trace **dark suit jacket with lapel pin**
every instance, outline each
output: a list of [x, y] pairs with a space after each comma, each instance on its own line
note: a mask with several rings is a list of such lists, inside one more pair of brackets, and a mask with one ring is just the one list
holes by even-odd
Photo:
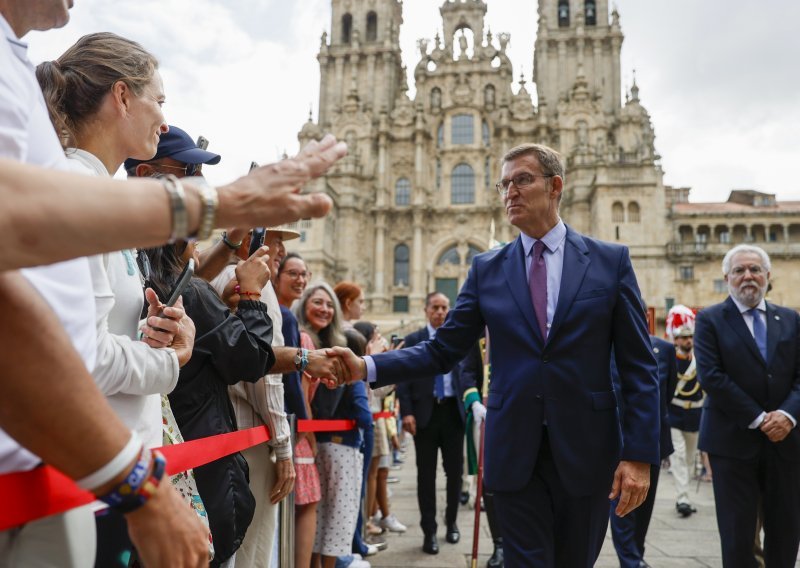
[[[767, 346], [767, 361], [763, 359], [753, 337], [735, 303], [730, 297], [723, 302], [704, 309], [697, 316], [694, 346], [699, 379], [707, 397], [700, 428], [699, 447], [708, 453], [744, 459], [756, 456], [769, 441], [760, 430], [747, 428], [763, 412], [781, 409], [798, 419], [800, 415], [800, 318], [795, 311], [766, 302]], [[784, 440], [775, 445], [779, 453], [785, 460], [800, 461], [800, 429], [794, 428]]]

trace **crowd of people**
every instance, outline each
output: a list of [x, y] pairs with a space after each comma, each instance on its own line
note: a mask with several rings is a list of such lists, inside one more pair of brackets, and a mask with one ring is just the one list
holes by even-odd
[[[232, 229], [202, 252], [195, 241], [183, 239], [155, 248], [119, 251], [88, 257], [96, 317], [96, 359], [91, 375], [117, 415], [141, 439], [144, 450], [261, 425], [269, 427], [269, 446], [256, 446], [172, 477], [172, 483], [210, 533], [208, 548], [212, 566], [270, 566], [276, 534], [276, 504], [294, 490], [298, 507], [295, 554], [297, 566], [334, 567], [337, 557], [348, 558], [348, 565], [368, 565], [351, 554], [374, 554], [377, 548], [361, 541], [356, 530], [364, 488], [364, 431], [373, 431], [373, 419], [364, 382], [337, 389], [318, 388], [335, 360], [319, 354], [323, 348], [347, 345], [363, 355], [389, 349], [374, 325], [368, 338], [344, 318], [337, 294], [325, 281], [309, 283], [310, 273], [299, 255], [287, 256], [284, 241], [300, 235], [284, 227], [248, 230]], [[202, 176], [202, 167], [218, 163], [222, 157], [199, 147], [183, 129], [167, 125], [160, 109], [165, 97], [156, 59], [137, 43], [107, 32], [84, 36], [56, 60], [42, 63], [36, 71], [54, 129], [62, 134], [63, 151], [72, 170], [92, 176], [109, 177], [123, 165], [131, 177], [173, 176], [177, 181]], [[128, 565], [135, 552], [127, 536], [126, 523], [118, 508], [95, 511], [91, 506], [64, 514], [67, 529], [86, 541], [96, 523], [97, 566]], [[309, 419], [356, 419], [356, 430], [305, 434], [294, 456], [286, 410]], [[360, 319], [363, 293], [355, 283], [339, 283], [351, 319]], [[163, 306], [190, 261], [194, 274], [175, 305]], [[278, 290], [290, 311], [282, 311]], [[94, 548], [81, 548], [88, 559]], [[285, 338], [284, 318], [291, 330]]]
[[[713, 484], [725, 567], [793, 567], [800, 541], [800, 315], [765, 300], [772, 265], [766, 251], [750, 245], [734, 246], [721, 262], [730, 297], [671, 328], [674, 345], [648, 336], [645, 312], [627, 247], [584, 237], [558, 216], [566, 172], [560, 154], [545, 146], [525, 143], [504, 154], [498, 191], [519, 239], [476, 257], [455, 306], [437, 291], [425, 298], [426, 325], [402, 339], [385, 341], [376, 325], [363, 321], [364, 291], [358, 283], [315, 280], [301, 256], [287, 252], [285, 243], [300, 235], [285, 225], [302, 217], [322, 217], [332, 205], [328, 196], [300, 194], [303, 184], [325, 173], [347, 150], [332, 135], [226, 186], [210, 187], [201, 174], [222, 159], [163, 118], [165, 90], [155, 57], [139, 44], [111, 33], [87, 34], [58, 58], [32, 67], [22, 36], [66, 24], [70, 2], [0, 0], [0, 193], [11, 232], [0, 255], [0, 306], [11, 324], [0, 330], [5, 367], [0, 386], [0, 473], [24, 471], [51, 463], [105, 505], [91, 504], [0, 532], [0, 566], [272, 566], [277, 536], [277, 504], [293, 494], [295, 566], [367, 568], [367, 557], [388, 546], [380, 532], [405, 532], [388, 499], [388, 473], [400, 444], [394, 416], [414, 439], [423, 552], [438, 554], [435, 476], [440, 451], [446, 476], [445, 541], [457, 544], [465, 438], [472, 472], [476, 447], [485, 451], [484, 495], [495, 548], [489, 566], [593, 566], [610, 522], [622, 566], [644, 566], [644, 544], [662, 458], [671, 457], [678, 516], [695, 513], [686, 488], [698, 446]], [[266, 425], [270, 441], [170, 477], [160, 446]], [[293, 441], [288, 414], [304, 420], [353, 420], [352, 430], [304, 432]], [[129, 181], [110, 179], [123, 164]], [[227, 228], [218, 239], [210, 239], [214, 227]]]

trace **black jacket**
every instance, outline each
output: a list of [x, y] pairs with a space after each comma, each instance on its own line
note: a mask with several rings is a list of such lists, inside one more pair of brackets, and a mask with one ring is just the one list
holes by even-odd
[[[428, 424], [432, 414], [434, 402], [434, 376], [421, 376], [417, 379], [398, 383], [396, 390], [400, 405], [400, 412], [403, 417], [413, 414], [418, 429], [425, 428]], [[458, 400], [459, 413], [462, 419], [462, 424], [465, 420], [465, 412], [463, 402], [463, 394], [470, 387], [476, 387], [474, 380], [462, 385], [460, 365], [456, 365], [451, 371], [452, 385], [454, 395]], [[404, 340], [404, 348], [408, 348], [429, 339], [427, 326], [407, 335]]]
[[[672, 398], [674, 387], [670, 387], [672, 377], [676, 377], [676, 354], [674, 345], [660, 338], [650, 335], [650, 341], [652, 350], [657, 362], [659, 386], [659, 421], [660, 425], [659, 438], [659, 455], [662, 460], [670, 456], [674, 451], [671, 437], [668, 410], [669, 402]], [[611, 371], [614, 388], [619, 407], [619, 415], [624, 417], [624, 398], [622, 394], [622, 387], [615, 360], [612, 356], [611, 361]]]
[[[237, 430], [234, 412], [227, 391], [228, 386], [242, 380], [256, 382], [274, 365], [275, 359], [271, 348], [272, 324], [264, 304], [259, 301], [240, 301], [236, 315], [232, 314], [207, 282], [194, 278], [183, 294], [184, 307], [196, 326], [195, 344], [190, 361], [181, 369], [177, 386], [169, 396], [170, 404], [184, 439], [191, 440]], [[194, 469], [198, 490], [208, 513], [215, 550], [213, 567], [230, 558], [240, 546], [254, 513], [255, 501], [249, 487], [249, 471], [244, 456], [236, 453]]]

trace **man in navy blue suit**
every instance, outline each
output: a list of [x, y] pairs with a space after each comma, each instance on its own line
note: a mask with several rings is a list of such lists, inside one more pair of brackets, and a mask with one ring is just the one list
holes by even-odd
[[[614, 514], [616, 503], [612, 501], [610, 516], [610, 522], [613, 542], [622, 568], [645, 568], [649, 566], [644, 559], [645, 541], [654, 505], [660, 470], [660, 465], [651, 465], [650, 476], [650, 488], [646, 499], [639, 508], [623, 517]], [[674, 345], [658, 337], [650, 336], [653, 353], [657, 361], [660, 395], [660, 456], [663, 461], [673, 453], [670, 424], [668, 416], [667, 404], [671, 397], [669, 387], [677, 373], [676, 352]], [[616, 389], [621, 388], [616, 367], [612, 359], [612, 374]]]
[[753, 541], [760, 502], [763, 515], [765, 565], [770, 568], [794, 568], [800, 545], [800, 432], [796, 427], [800, 412], [800, 317], [797, 312], [765, 301], [770, 273], [770, 258], [761, 248], [749, 245], [739, 245], [730, 250], [723, 259], [722, 268], [731, 295], [723, 302], [704, 309], [698, 314], [695, 331], [695, 351], [699, 379], [707, 395], [700, 426], [699, 447], [708, 453], [712, 470], [717, 520], [721, 540], [723, 567], [753, 568], [758, 565], [753, 553]]
[[[352, 380], [367, 377], [374, 386], [402, 381], [421, 374], [434, 375], [447, 372], [463, 359], [486, 327], [492, 339], [491, 351], [492, 381], [489, 389], [485, 433], [485, 483], [495, 494], [495, 505], [504, 541], [506, 563], [510, 567], [592, 567], [598, 556], [608, 524], [609, 499], [620, 498], [615, 514], [624, 515], [641, 505], [647, 494], [651, 464], [659, 464], [659, 395], [656, 363], [650, 345], [642, 301], [626, 247], [590, 239], [565, 226], [558, 214], [565, 173], [560, 155], [546, 146], [527, 144], [512, 149], [503, 157], [502, 180], [497, 184], [509, 221], [521, 231], [520, 237], [504, 247], [476, 256], [453, 309], [434, 339], [403, 350], [360, 359], [340, 347], [331, 351], [346, 359]], [[619, 372], [624, 409], [620, 415], [610, 374], [612, 346]]]

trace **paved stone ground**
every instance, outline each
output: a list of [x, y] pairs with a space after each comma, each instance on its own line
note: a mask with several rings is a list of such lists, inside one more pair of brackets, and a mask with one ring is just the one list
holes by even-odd
[[[428, 555], [421, 551], [422, 539], [416, 497], [416, 469], [414, 461], [413, 441], [409, 438], [402, 468], [390, 473], [399, 478], [399, 482], [389, 486], [391, 490], [392, 512], [409, 528], [405, 534], [385, 533], [389, 548], [368, 559], [373, 567], [392, 568], [461, 568], [470, 566], [473, 538], [474, 510], [462, 505], [457, 522], [461, 532], [461, 541], [456, 546], [445, 542], [444, 535], [444, 475], [440, 464], [437, 482], [437, 511], [439, 515], [439, 555]], [[686, 519], [679, 517], [674, 508], [674, 492], [671, 475], [662, 470], [653, 516], [646, 543], [646, 559], [655, 568], [722, 567], [711, 483], [694, 481], [694, 504], [699, 512]], [[480, 521], [478, 567], [483, 568], [492, 552], [492, 544], [485, 516], [482, 512]], [[600, 568], [619, 567], [609, 532], [596, 566]]]

